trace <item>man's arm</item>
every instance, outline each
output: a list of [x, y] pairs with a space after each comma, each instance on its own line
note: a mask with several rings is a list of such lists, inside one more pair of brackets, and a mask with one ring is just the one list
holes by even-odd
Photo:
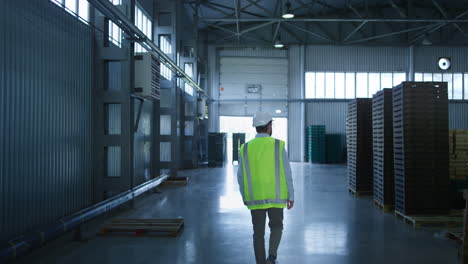
[[245, 200], [244, 197], [244, 182], [243, 171], [242, 158], [239, 158], [239, 163], [237, 173], [237, 178], [239, 186], [239, 190], [241, 194], [243, 200]]
[[284, 148], [283, 151], [282, 157], [285, 174], [288, 191], [289, 196], [288, 199], [290, 201], [294, 201], [295, 197], [294, 196], [294, 190], [292, 174], [291, 168], [287, 152]]

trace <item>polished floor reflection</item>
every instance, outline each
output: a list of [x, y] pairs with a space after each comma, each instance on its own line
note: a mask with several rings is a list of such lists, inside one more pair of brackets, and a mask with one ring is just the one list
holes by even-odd
[[[238, 190], [236, 178], [236, 166], [226, 168], [212, 168], [181, 172], [182, 176], [189, 176], [189, 185], [182, 187], [161, 187], [161, 193], [147, 195], [136, 203], [136, 208], [123, 213], [117, 217], [148, 218], [168, 218], [185, 217], [186, 227], [182, 234], [175, 238], [131, 237], [94, 237], [86, 243], [69, 242], [59, 247], [40, 250], [20, 261], [25, 263], [114, 263], [211, 264], [247, 264], [254, 263], [252, 241], [252, 230], [249, 211], [243, 206]], [[283, 239], [279, 252], [279, 264], [304, 264], [308, 263], [331, 264], [365, 264], [369, 263], [408, 264], [426, 263], [436, 264], [456, 263], [457, 248], [453, 242], [444, 239], [431, 232], [416, 230], [395, 218], [392, 214], [384, 213], [374, 207], [371, 199], [367, 198], [356, 199], [348, 194], [346, 187], [346, 167], [337, 165], [316, 165], [295, 163], [292, 167], [296, 190], [296, 204], [293, 210], [285, 212], [285, 229]]]

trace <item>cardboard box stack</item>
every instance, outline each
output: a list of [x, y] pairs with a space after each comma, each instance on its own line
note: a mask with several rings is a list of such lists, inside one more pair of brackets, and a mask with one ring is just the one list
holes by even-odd
[[449, 163], [450, 179], [468, 179], [468, 130], [450, 130], [449, 133]]

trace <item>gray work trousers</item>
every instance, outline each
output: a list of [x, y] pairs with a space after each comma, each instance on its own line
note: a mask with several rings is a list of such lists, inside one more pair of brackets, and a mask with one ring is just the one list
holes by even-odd
[[266, 216], [268, 213], [270, 232], [269, 255], [275, 259], [276, 259], [278, 248], [281, 240], [283, 228], [283, 208], [270, 208], [268, 209], [263, 209], [251, 210], [252, 219], [253, 227], [254, 232], [253, 237], [254, 248], [256, 261], [257, 264], [265, 264], [266, 260], [265, 245], [265, 230]]

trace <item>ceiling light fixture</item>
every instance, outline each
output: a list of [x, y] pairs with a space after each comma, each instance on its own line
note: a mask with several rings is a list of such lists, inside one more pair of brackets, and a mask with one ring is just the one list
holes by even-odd
[[283, 18], [286, 19], [291, 19], [295, 17], [295, 16], [291, 11], [291, 5], [289, 1], [287, 1], [287, 4], [286, 2], [285, 7], [286, 7], [282, 15]]
[[284, 46], [284, 45], [279, 39], [275, 41], [274, 46], [276, 48], [283, 48]]

